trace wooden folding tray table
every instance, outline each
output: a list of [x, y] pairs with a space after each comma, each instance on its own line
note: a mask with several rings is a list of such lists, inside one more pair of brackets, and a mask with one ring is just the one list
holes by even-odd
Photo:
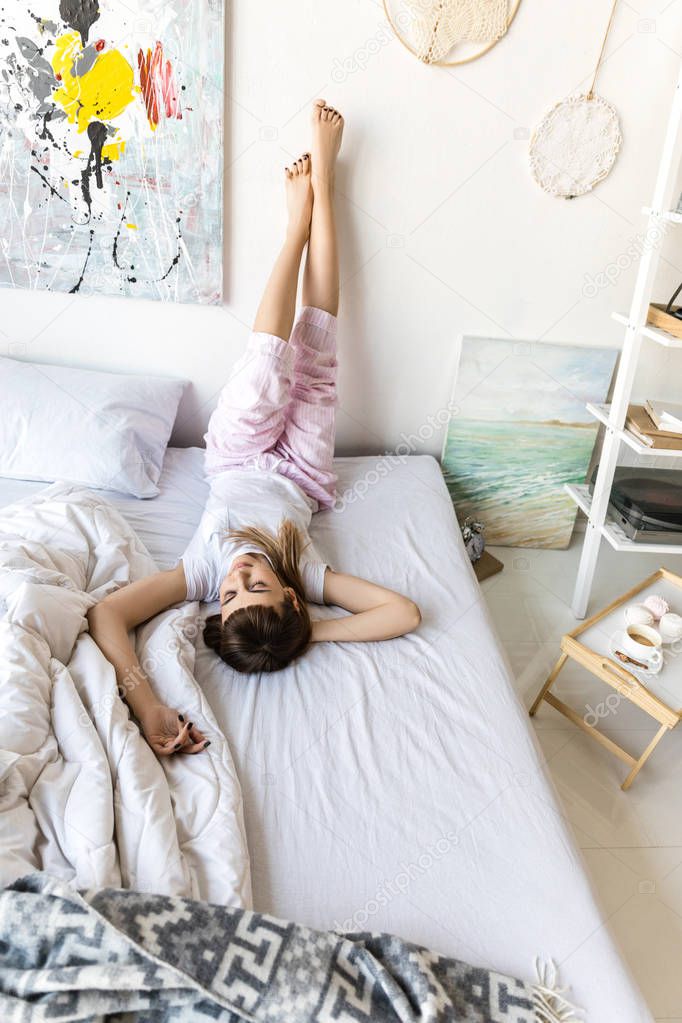
[[[663, 646], [664, 666], [656, 676], [634, 668], [630, 670], [614, 658], [611, 649], [611, 638], [616, 631], [625, 629], [624, 607], [631, 603], [641, 603], [651, 594], [660, 594], [669, 604], [671, 610], [682, 615], [682, 577], [661, 568], [600, 612], [563, 637], [561, 643], [562, 653], [528, 712], [533, 716], [543, 699], [629, 766], [631, 770], [620, 788], [627, 790], [664, 735], [678, 724], [682, 716], [682, 639]], [[626, 699], [636, 705], [658, 723], [659, 728], [649, 744], [638, 758], [632, 755], [602, 733], [582, 716], [553, 694], [550, 689], [569, 657], [579, 663]]]

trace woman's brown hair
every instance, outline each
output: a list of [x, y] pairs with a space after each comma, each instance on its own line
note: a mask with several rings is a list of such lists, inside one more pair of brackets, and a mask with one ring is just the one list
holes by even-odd
[[216, 652], [223, 661], [240, 672], [248, 673], [278, 671], [284, 668], [305, 649], [310, 641], [312, 626], [306, 603], [299, 562], [303, 547], [301, 535], [293, 522], [287, 519], [281, 523], [276, 537], [266, 530], [255, 527], [229, 531], [228, 539], [254, 545], [256, 550], [267, 555], [281, 583], [294, 591], [298, 604], [298, 610], [288, 594], [279, 607], [253, 605], [235, 610], [223, 624], [220, 614], [209, 617], [206, 621], [203, 634], [206, 645]]

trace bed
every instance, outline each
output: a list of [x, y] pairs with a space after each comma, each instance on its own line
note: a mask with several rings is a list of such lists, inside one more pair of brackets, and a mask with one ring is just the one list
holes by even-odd
[[[641, 1023], [652, 1020], [611, 939], [604, 914], [595, 903], [577, 850], [542, 766], [542, 759], [463, 547], [452, 508], [437, 462], [429, 457], [411, 456], [394, 465], [377, 458], [337, 459], [342, 509], [316, 515], [311, 533], [319, 553], [334, 567], [372, 578], [410, 594], [422, 608], [423, 622], [415, 634], [384, 644], [317, 646], [285, 672], [257, 680], [235, 675], [201, 645], [196, 675], [229, 741], [243, 789], [255, 908], [321, 928], [386, 930], [468, 961], [520, 976], [531, 976], [535, 956], [552, 957], [590, 1023]], [[166, 453], [159, 496], [147, 501], [107, 494], [162, 568], [175, 564], [199, 521], [206, 493], [200, 449], [170, 449]], [[42, 484], [0, 479], [0, 507], [41, 489]]]

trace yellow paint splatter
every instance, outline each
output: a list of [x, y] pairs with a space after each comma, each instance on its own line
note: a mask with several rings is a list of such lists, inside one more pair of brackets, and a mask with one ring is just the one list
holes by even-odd
[[134, 230], [138, 230], [138, 226], [136, 224], [130, 223], [126, 223], [126, 228]]
[[125, 140], [119, 140], [103, 146], [102, 151], [102, 156], [111, 160], [117, 160], [125, 151], [126, 144]]
[[92, 68], [83, 75], [73, 75], [71, 70], [75, 60], [80, 56], [82, 50], [80, 33], [69, 31], [57, 38], [52, 59], [52, 66], [56, 76], [60, 77], [61, 87], [53, 93], [53, 99], [63, 107], [70, 123], [77, 123], [79, 132], [85, 131], [91, 120], [110, 121], [122, 113], [139, 92], [139, 88], [134, 85], [134, 69], [117, 49], [111, 49], [98, 55]]

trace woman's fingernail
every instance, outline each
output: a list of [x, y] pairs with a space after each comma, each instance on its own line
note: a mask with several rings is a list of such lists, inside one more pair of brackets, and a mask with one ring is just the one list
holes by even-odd
[[179, 713], [178, 718], [181, 722], [184, 722], [184, 716], [181, 714], [180, 715]]
[[209, 740], [207, 741], [206, 741], [203, 748], [205, 749], [209, 746], [211, 745], [210, 740]]
[[190, 722], [188, 727], [191, 729], [193, 726], [193, 722]]

